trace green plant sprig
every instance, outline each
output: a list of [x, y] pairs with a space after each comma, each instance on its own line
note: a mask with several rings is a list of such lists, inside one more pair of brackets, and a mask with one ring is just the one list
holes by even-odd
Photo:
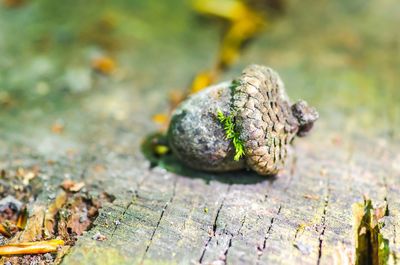
[[235, 153], [234, 160], [238, 162], [240, 158], [245, 155], [243, 141], [240, 139], [239, 134], [235, 129], [234, 118], [233, 114], [226, 116], [224, 114], [221, 110], [218, 110], [217, 115], [219, 122], [222, 124], [225, 131], [226, 137], [227, 139], [232, 140], [235, 149]]

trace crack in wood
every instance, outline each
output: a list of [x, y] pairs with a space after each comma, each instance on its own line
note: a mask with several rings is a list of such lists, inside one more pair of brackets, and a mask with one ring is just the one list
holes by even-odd
[[225, 250], [223, 255], [224, 259], [223, 261], [225, 265], [226, 263], [227, 265], [227, 256], [229, 252], [229, 250], [232, 246], [233, 239], [240, 234], [241, 230], [243, 227], [246, 220], [246, 216], [245, 214], [241, 222], [241, 225], [237, 231], [236, 234], [231, 234], [228, 244], [227, 248]]
[[202, 264], [204, 257], [208, 248], [208, 246], [214, 236], [215, 236], [217, 228], [217, 223], [220, 212], [222, 209], [223, 208], [226, 197], [228, 194], [230, 190], [231, 186], [231, 184], [229, 184], [227, 190], [224, 195], [218, 208], [217, 211], [216, 215], [213, 222], [213, 228], [212, 235], [210, 235], [203, 248], [202, 253], [198, 261], [201, 265]]
[[301, 228], [301, 227], [299, 224], [298, 227], [296, 229], [293, 241], [293, 243], [296, 242], [297, 238], [299, 235]]
[[173, 184], [172, 194], [169, 200], [167, 201], [162, 210], [160, 216], [154, 229], [152, 233], [149, 241], [143, 254], [140, 264], [144, 264], [143, 263], [148, 252], [151, 246], [155, 235], [157, 231], [168, 207], [171, 203], [173, 203], [176, 193], [177, 179], [177, 177], [175, 177]]
[[[186, 225], [187, 227], [187, 223], [192, 217], [193, 213], [195, 209], [192, 202], [192, 207], [190, 207], [190, 211], [186, 217], [186, 218], [183, 222], [182, 226], [182, 230], [181, 231], [183, 235], [186, 231], [187, 229]], [[185, 238], [186, 237], [183, 237], [179, 239], [177, 243], [177, 246], [181, 246], [182, 243]]]
[[[139, 193], [140, 188], [144, 183], [146, 179], [146, 177], [144, 177], [141, 181], [137, 183], [137, 186], [133, 193], [134, 193], [132, 196], [130, 201], [124, 209], [124, 210], [118, 219], [116, 221], [118, 222], [114, 222], [114, 228], [111, 234], [111, 239], [114, 237], [115, 233], [119, 226], [119, 222], [123, 219], [126, 214], [128, 210], [139, 197], [138, 191]], [[148, 175], [147, 173], [146, 176]]]
[[317, 265], [320, 265], [322, 254], [322, 250], [324, 237], [326, 229], [326, 218], [328, 206], [329, 205], [330, 191], [329, 181], [327, 181], [327, 193], [324, 199], [324, 207], [323, 212], [321, 218], [321, 224], [322, 228], [318, 238], [319, 238], [318, 253]]
[[[393, 227], [393, 237], [394, 235], [393, 243], [395, 247], [397, 244], [397, 239], [396, 241], [397, 234], [396, 223]], [[398, 259], [397, 252], [395, 251], [392, 252], [394, 263], [396, 265], [398, 264]]]
[[137, 193], [135, 190], [135, 194], [132, 197], [130, 201], [126, 207], [125, 206], [124, 210], [120, 216], [116, 221], [118, 221], [119, 222], [114, 222], [114, 228], [111, 234], [110, 238], [112, 239], [114, 237], [115, 233], [118, 228], [120, 220], [123, 219], [123, 218], [130, 207], [133, 203], [138, 197], [137, 198]]
[[259, 264], [262, 254], [263, 255], [266, 248], [266, 244], [271, 234], [272, 230], [275, 220], [280, 214], [282, 209], [282, 205], [280, 205], [277, 212], [274, 217], [272, 217], [265, 236], [263, 242], [262, 246], [257, 246], [258, 253], [256, 254], [258, 255], [256, 264]]
[[113, 238], [117, 229], [118, 229], [119, 223], [124, 217], [130, 207], [135, 201], [135, 200], [139, 198], [137, 189], [136, 191], [135, 189], [134, 194], [134, 196], [133, 194], [130, 201], [124, 209], [124, 210], [118, 219], [114, 223], [114, 228], [111, 234], [111, 239]]

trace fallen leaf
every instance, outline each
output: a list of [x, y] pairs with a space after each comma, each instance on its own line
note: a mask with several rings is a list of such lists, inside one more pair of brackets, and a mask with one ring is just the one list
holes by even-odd
[[62, 240], [54, 239], [52, 240], [44, 241], [30, 242], [10, 244], [6, 245], [0, 246], [0, 256], [19, 255], [40, 254], [52, 252], [56, 252], [57, 251], [59, 247], [64, 245], [64, 241]]
[[212, 71], [204, 72], [198, 74], [192, 83], [191, 89], [191, 93], [195, 93], [199, 91], [213, 83], [223, 70], [227, 69], [230, 66], [237, 60], [245, 43], [264, 29], [266, 25], [265, 17], [257, 11], [252, 9], [244, 1], [234, 0], [215, 1], [213, 0], [197, 0], [193, 2], [193, 7], [199, 14], [221, 18], [229, 22], [229, 26], [224, 34], [215, 65]]

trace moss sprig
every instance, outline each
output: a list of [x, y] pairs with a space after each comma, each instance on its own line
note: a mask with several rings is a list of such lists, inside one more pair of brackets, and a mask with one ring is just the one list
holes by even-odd
[[245, 155], [244, 150], [244, 145], [242, 140], [240, 139], [239, 134], [235, 129], [234, 118], [232, 114], [228, 116], [225, 116], [223, 112], [220, 110], [218, 110], [217, 115], [218, 121], [222, 124], [225, 131], [226, 137], [227, 139], [232, 140], [235, 149], [235, 153], [234, 160], [238, 162], [240, 158]]
[[233, 80], [230, 85], [229, 87], [232, 93], [234, 93], [237, 87], [240, 86], [240, 81], [236, 80]]

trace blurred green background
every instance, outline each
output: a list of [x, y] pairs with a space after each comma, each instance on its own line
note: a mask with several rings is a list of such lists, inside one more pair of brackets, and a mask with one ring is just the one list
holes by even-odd
[[[168, 111], [168, 94], [173, 91], [185, 91], [197, 72], [209, 68], [215, 61], [226, 22], [202, 16], [195, 12], [189, 0], [150, 1], [144, 0], [127, 1], [120, 0], [108, 1], [102, 0], [61, 2], [52, 0], [22, 1], [3, 0], [0, 5], [0, 135], [5, 142], [26, 143], [26, 138], [35, 139], [58, 131], [53, 125], [59, 123], [66, 128], [64, 142], [68, 139], [83, 141], [89, 135], [113, 133], [110, 128], [131, 123], [142, 135], [158, 128], [151, 120], [153, 114]], [[285, 1], [283, 13], [275, 14], [271, 11], [266, 12], [267, 28], [253, 39], [243, 50], [238, 61], [220, 77], [220, 81], [237, 76], [246, 64], [255, 63], [267, 65], [277, 70], [281, 75], [292, 99], [304, 98], [320, 111], [319, 132], [333, 131], [343, 135], [370, 136], [399, 140], [400, 104], [400, 2], [396, 0], [343, 0], [331, 1], [292, 0]], [[116, 69], [112, 74], [98, 74], [93, 69], [93, 60], [100, 57], [112, 58]]]

